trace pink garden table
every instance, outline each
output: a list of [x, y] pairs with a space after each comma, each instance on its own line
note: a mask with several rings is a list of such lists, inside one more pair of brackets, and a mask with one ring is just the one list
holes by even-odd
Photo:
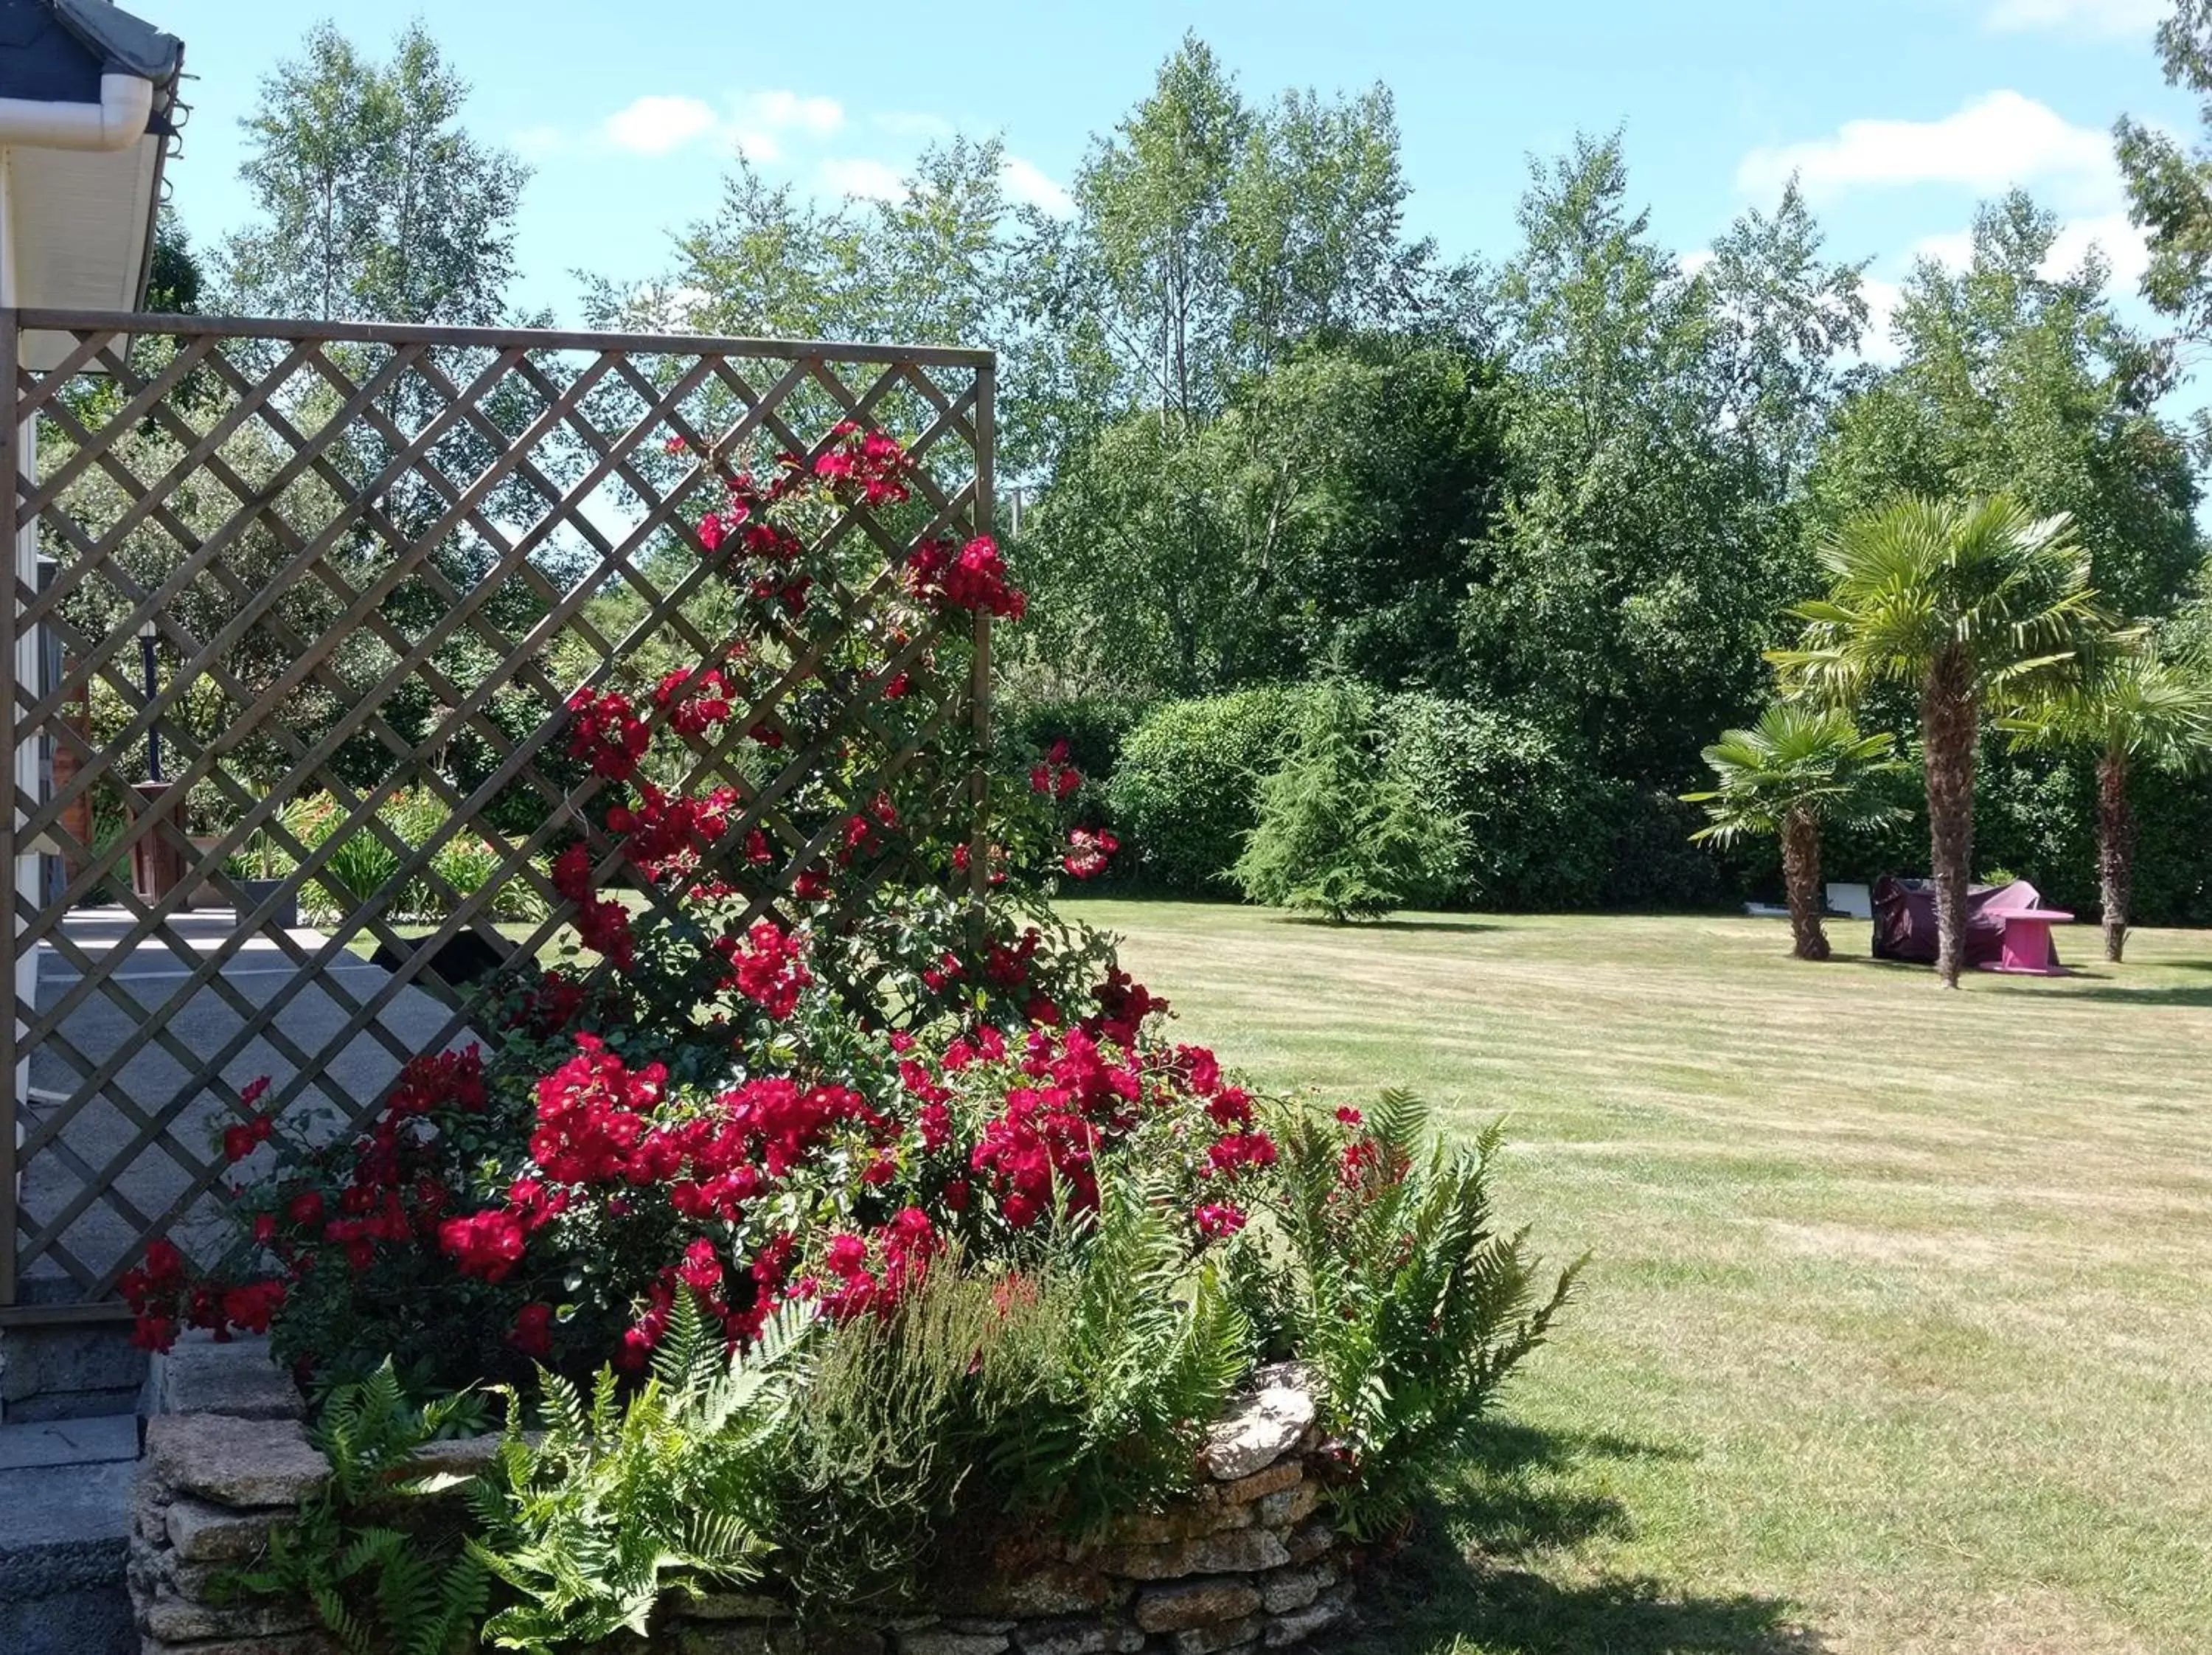
[[2068, 974], [2057, 962], [2050, 935], [2051, 924], [2070, 922], [2075, 916], [2068, 911], [2036, 908], [2002, 912], [2003, 932], [2000, 960], [1984, 964], [1982, 969], [2013, 974], [2054, 977]]

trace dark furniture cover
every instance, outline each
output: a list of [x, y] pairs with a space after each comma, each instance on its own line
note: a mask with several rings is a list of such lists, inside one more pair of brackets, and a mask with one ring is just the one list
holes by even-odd
[[[1871, 893], [1873, 913], [1873, 952], [1875, 958], [1933, 964], [1938, 954], [1934, 880], [1885, 875], [1875, 882]], [[1996, 962], [2002, 954], [2005, 913], [2045, 906], [2035, 887], [2023, 879], [1999, 886], [1970, 885], [1965, 951], [1968, 966]], [[2054, 946], [2051, 964], [2058, 964]]]

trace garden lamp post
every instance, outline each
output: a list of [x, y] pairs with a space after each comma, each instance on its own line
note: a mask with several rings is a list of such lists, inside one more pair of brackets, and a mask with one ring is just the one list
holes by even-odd
[[[183, 879], [185, 873], [183, 846], [185, 793], [174, 791], [162, 777], [159, 715], [157, 711], [149, 727], [148, 780], [131, 788], [144, 808], [158, 819], [133, 843], [131, 855], [134, 892], [143, 903], [160, 902]], [[144, 690], [148, 709], [154, 710], [158, 692], [157, 626], [150, 618], [137, 629]]]
[[[157, 692], [157, 628], [150, 616], [138, 629], [144, 691], [149, 707], [153, 706]], [[149, 728], [148, 780], [152, 782], [161, 782], [161, 744], [158, 713]]]

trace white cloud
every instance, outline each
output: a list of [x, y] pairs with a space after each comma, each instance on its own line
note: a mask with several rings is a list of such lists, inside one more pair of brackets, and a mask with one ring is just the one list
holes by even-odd
[[2063, 225], [2042, 271], [2045, 277], [2056, 277], [2077, 269], [2092, 246], [2100, 249], [2111, 269], [2113, 290], [2130, 294], [2137, 289], [2150, 263], [2150, 255], [2142, 231], [2133, 224], [2124, 212], [2075, 219]]
[[1934, 121], [1863, 119], [1846, 122], [1832, 137], [1754, 150], [1738, 167], [1738, 184], [1750, 192], [1769, 194], [1796, 174], [1809, 196], [1831, 198], [1855, 187], [1942, 184], [1964, 186], [1985, 194], [2032, 181], [2067, 187], [2102, 204], [2111, 199], [2113, 175], [2110, 137], [2101, 131], [2071, 125], [2048, 106], [2016, 92], [2002, 89], [1972, 101], [1953, 114]]
[[895, 201], [904, 198], [908, 186], [898, 168], [879, 160], [863, 158], [835, 158], [821, 161], [818, 173], [823, 184], [830, 190], [843, 196]]
[[715, 111], [705, 102], [690, 96], [652, 94], [641, 97], [603, 122], [600, 134], [611, 148], [630, 154], [650, 156], [665, 155], [714, 131], [720, 124]]
[[2149, 33], [2171, 10], [2170, 0], [1992, 0], [1984, 13], [1984, 24], [1994, 32], [2006, 33], [2060, 29], [2110, 36], [2124, 36]]
[[738, 125], [773, 132], [800, 132], [817, 138], [832, 135], [844, 125], [844, 109], [836, 100], [826, 97], [804, 95], [785, 89], [770, 89], [743, 94], [736, 101], [736, 119]]
[[1008, 195], [1016, 201], [1031, 205], [1055, 216], [1066, 216], [1073, 211], [1073, 201], [1067, 190], [1034, 164], [1022, 157], [1008, 155], [1002, 162], [1000, 177]]
[[1676, 261], [1678, 270], [1684, 277], [1693, 279], [1713, 263], [1715, 255], [1711, 248], [1700, 248], [1680, 253]]
[[740, 94], [720, 108], [699, 98], [684, 94], [645, 94], [580, 135], [549, 125], [534, 126], [515, 134], [512, 141], [521, 153], [534, 158], [568, 153], [614, 153], [658, 157], [704, 142], [736, 149], [757, 163], [782, 160], [786, 137], [818, 140], [838, 131], [846, 122], [843, 106], [833, 99], [772, 88]]

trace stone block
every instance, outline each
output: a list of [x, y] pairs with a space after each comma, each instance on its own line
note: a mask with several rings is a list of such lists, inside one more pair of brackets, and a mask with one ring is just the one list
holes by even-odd
[[807, 1639], [795, 1625], [758, 1622], [680, 1622], [674, 1639], [674, 1655], [809, 1655]]
[[176, 1494], [196, 1495], [214, 1503], [235, 1507], [295, 1506], [321, 1487], [329, 1474], [326, 1461], [309, 1443], [298, 1421], [253, 1421], [222, 1415], [172, 1415], [149, 1421], [146, 1446], [147, 1465], [151, 1475]]
[[254, 1638], [313, 1630], [316, 1618], [307, 1603], [247, 1598], [220, 1608], [161, 1591], [143, 1608], [143, 1628], [150, 1636], [173, 1643], [193, 1643], [198, 1640]]
[[1269, 1494], [1257, 1501], [1254, 1507], [1258, 1523], [1270, 1528], [1279, 1528], [1301, 1522], [1314, 1512], [1319, 1503], [1319, 1491], [1311, 1484], [1301, 1483], [1276, 1493]]
[[1256, 1371], [1250, 1388], [1211, 1429], [1200, 1462], [1216, 1482], [1234, 1482], [1267, 1468], [1294, 1448], [1316, 1419], [1313, 1379], [1301, 1364], [1279, 1363]]
[[1270, 1649], [1297, 1644], [1340, 1621], [1348, 1611], [1346, 1604], [1324, 1600], [1296, 1611], [1274, 1616], [1267, 1622], [1264, 1641]]
[[1097, 1547], [1086, 1549], [1085, 1555], [1122, 1546], [1158, 1544], [1251, 1525], [1255, 1520], [1251, 1506], [1226, 1503], [1209, 1488], [1206, 1498], [1178, 1503], [1161, 1512], [1139, 1513], [1119, 1519], [1108, 1529], [1104, 1540]]
[[1326, 1584], [1319, 1570], [1284, 1570], [1260, 1582], [1263, 1609], [1270, 1615], [1280, 1615], [1310, 1606]]
[[502, 1439], [501, 1433], [492, 1433], [477, 1436], [430, 1443], [416, 1450], [412, 1458], [424, 1476], [443, 1474], [467, 1478], [480, 1475], [495, 1461]]
[[243, 1418], [269, 1420], [301, 1417], [305, 1408], [291, 1377], [273, 1363], [265, 1338], [241, 1338], [219, 1342], [198, 1330], [185, 1333], [169, 1352], [155, 1356], [149, 1372], [147, 1410], [150, 1415], [210, 1413]]
[[1309, 1521], [1292, 1531], [1285, 1543], [1291, 1562], [1301, 1565], [1310, 1562], [1324, 1555], [1334, 1546], [1337, 1537], [1334, 1530], [1322, 1520], [1316, 1518]]
[[1133, 1655], [1145, 1646], [1146, 1634], [1139, 1628], [1122, 1622], [1093, 1619], [1070, 1619], [1018, 1626], [1012, 1634], [1014, 1645], [1024, 1655]]
[[1220, 1624], [1178, 1631], [1173, 1635], [1172, 1645], [1176, 1655], [1214, 1655], [1242, 1646], [1249, 1647], [1262, 1636], [1268, 1625], [1264, 1616], [1255, 1615]]
[[1006, 1633], [986, 1634], [963, 1633], [942, 1628], [936, 1629], [899, 1634], [896, 1640], [898, 1655], [1001, 1655], [1010, 1646]]
[[1261, 1607], [1260, 1592], [1248, 1582], [1231, 1579], [1207, 1579], [1153, 1587], [1139, 1594], [1133, 1614], [1137, 1624], [1147, 1632], [1170, 1632], [1211, 1626], [1253, 1615]]
[[1249, 1527], [1158, 1546], [1122, 1548], [1098, 1555], [1098, 1566], [1109, 1573], [1141, 1580], [1177, 1579], [1193, 1576], [1255, 1573], [1280, 1567], [1291, 1561], [1282, 1540], [1264, 1530]]
[[1304, 1478], [1304, 1465], [1295, 1459], [1281, 1462], [1251, 1475], [1219, 1486], [1217, 1491], [1219, 1500], [1241, 1506], [1300, 1485]]
[[830, 1625], [810, 1628], [805, 1634], [809, 1655], [883, 1655], [888, 1643], [883, 1633], [872, 1628]]
[[137, 1646], [137, 1655], [343, 1655], [342, 1648], [334, 1639], [321, 1632], [310, 1631], [257, 1637], [227, 1638], [178, 1645], [149, 1636]]
[[254, 1558], [264, 1549], [273, 1524], [296, 1515], [296, 1506], [246, 1511], [215, 1505], [188, 1496], [179, 1496], [166, 1506], [164, 1536], [181, 1561], [194, 1563], [238, 1563]]
[[762, 1595], [728, 1591], [705, 1591], [696, 1597], [663, 1598], [662, 1611], [679, 1619], [716, 1622], [775, 1620], [789, 1617], [790, 1607], [774, 1598]]
[[1017, 1573], [1001, 1571], [940, 1594], [937, 1601], [948, 1612], [982, 1615], [1003, 1615], [1022, 1620], [1083, 1614], [1101, 1609], [1124, 1599], [1127, 1588], [1118, 1589], [1098, 1569], [1079, 1564], [1044, 1563]]

